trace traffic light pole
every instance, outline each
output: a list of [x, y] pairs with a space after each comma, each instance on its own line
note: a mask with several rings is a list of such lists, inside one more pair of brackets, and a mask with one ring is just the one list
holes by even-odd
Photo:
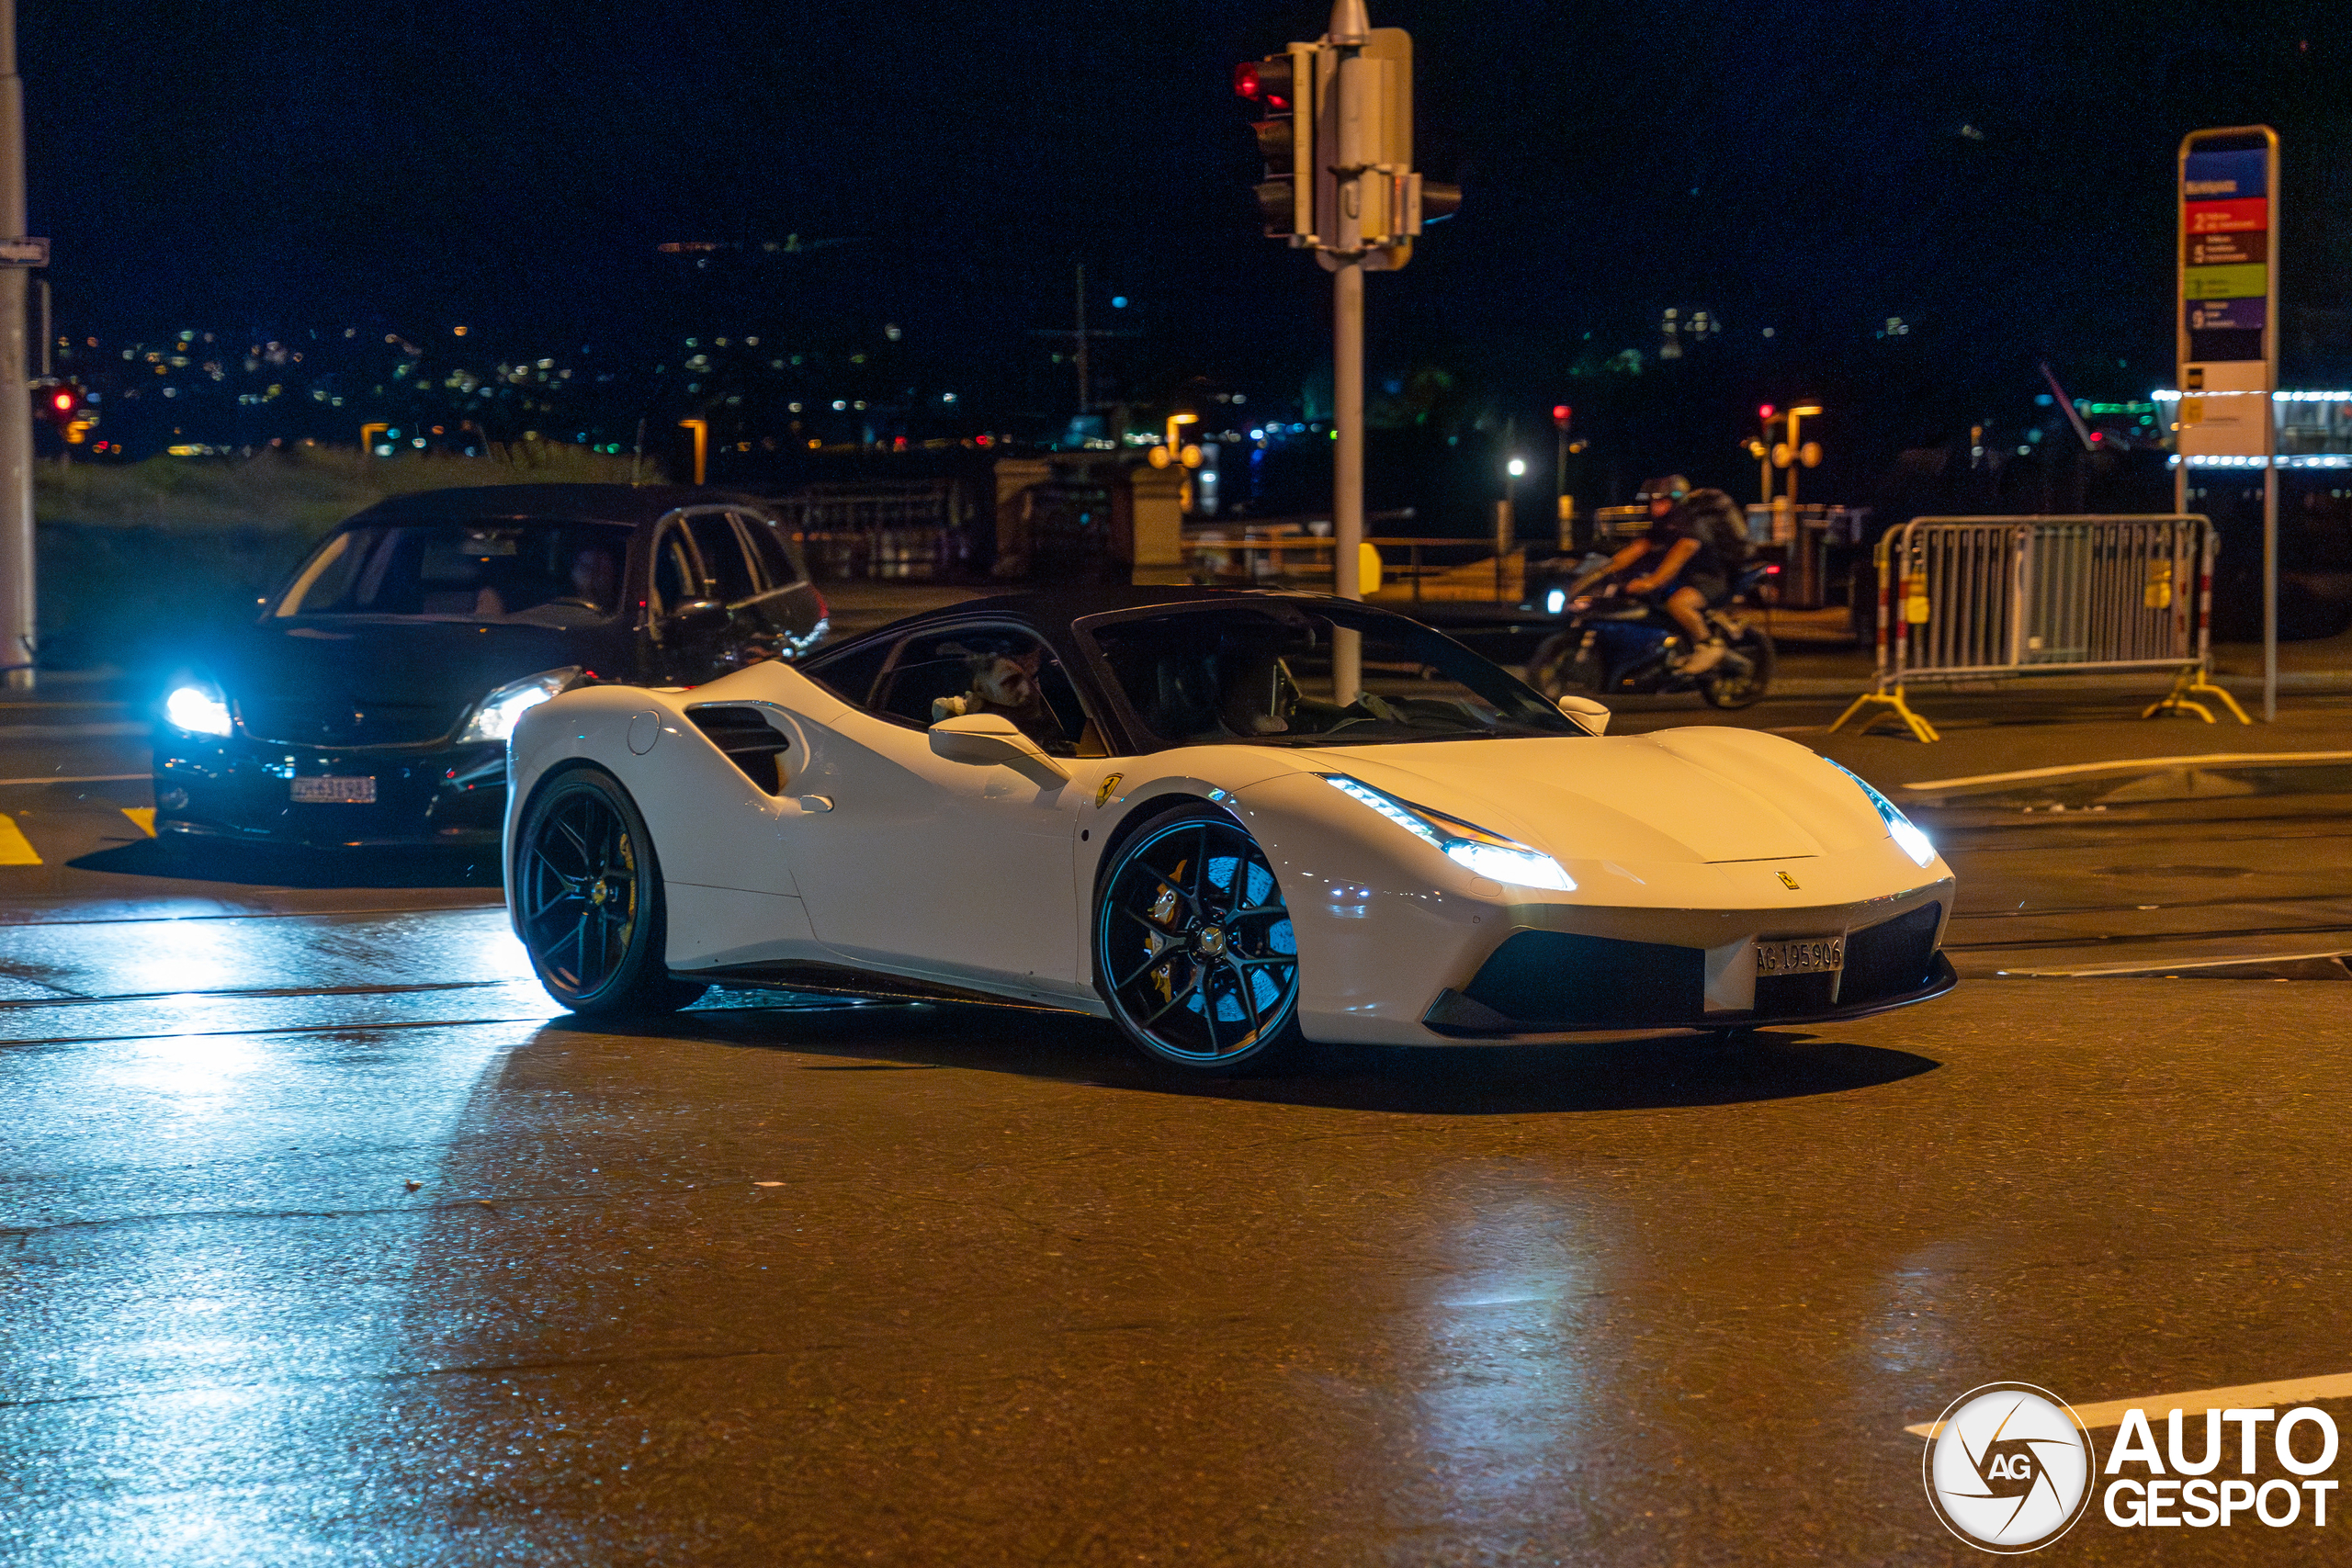
[[[0, 265], [0, 667], [6, 689], [23, 691], [33, 687], [36, 633], [35, 542], [32, 488], [31, 403], [27, 355], [27, 268]], [[22, 84], [17, 73], [15, 0], [0, 0], [0, 239], [24, 236], [27, 227], [23, 147]]]
[[[1334, 591], [1340, 598], [1361, 600], [1361, 560], [1363, 539], [1363, 270], [1361, 255], [1345, 258], [1334, 272]], [[1354, 702], [1361, 689], [1361, 638], [1353, 630], [1335, 632], [1333, 656], [1334, 701], [1343, 705]]]
[[[1401, 268], [1425, 222], [1454, 212], [1462, 200], [1458, 187], [1425, 181], [1412, 165], [1411, 38], [1399, 28], [1371, 28], [1364, 0], [1332, 0], [1328, 32], [1317, 41], [1291, 43], [1282, 53], [1241, 63], [1235, 72], [1235, 89], [1266, 116], [1253, 126], [1266, 168], [1253, 193], [1268, 235], [1313, 252], [1334, 278], [1333, 515], [1334, 593], [1361, 600], [1363, 546], [1363, 388], [1364, 272]], [[1342, 705], [1356, 701], [1362, 687], [1361, 638], [1353, 630], [1335, 629], [1332, 655], [1334, 695]]]

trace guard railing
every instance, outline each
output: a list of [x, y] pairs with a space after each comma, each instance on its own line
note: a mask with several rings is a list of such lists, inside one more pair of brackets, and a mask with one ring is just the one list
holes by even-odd
[[1922, 742], [1939, 739], [1935, 728], [1906, 701], [1906, 684], [2009, 678], [2038, 674], [2171, 670], [2174, 688], [2142, 716], [2191, 712], [2211, 724], [2214, 716], [2199, 698], [2212, 698], [2249, 723], [2235, 699], [2210, 679], [2211, 582], [2217, 539], [2207, 517], [2169, 514], [2117, 516], [1924, 517], [1889, 530], [1875, 548], [1878, 591], [1874, 682], [1830, 728], [1862, 715], [1862, 731], [1887, 716], [1898, 717]]

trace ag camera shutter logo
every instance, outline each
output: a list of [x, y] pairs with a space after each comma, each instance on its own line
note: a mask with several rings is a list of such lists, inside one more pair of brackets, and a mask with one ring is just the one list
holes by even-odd
[[1968, 1391], [1945, 1411], [1926, 1448], [1922, 1467], [1928, 1496], [1940, 1522], [1963, 1541], [1991, 1553], [2014, 1554], [2034, 1551], [2063, 1537], [2088, 1509], [2097, 1466], [2096, 1451], [2070, 1406], [2047, 1390], [2023, 1383], [1993, 1383]]

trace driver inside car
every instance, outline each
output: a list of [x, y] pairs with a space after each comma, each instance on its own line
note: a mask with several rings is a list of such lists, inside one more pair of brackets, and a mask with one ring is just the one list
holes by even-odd
[[599, 546], [586, 546], [574, 552], [569, 572], [571, 596], [588, 606], [601, 611], [611, 608], [617, 581], [617, 572], [611, 550]]

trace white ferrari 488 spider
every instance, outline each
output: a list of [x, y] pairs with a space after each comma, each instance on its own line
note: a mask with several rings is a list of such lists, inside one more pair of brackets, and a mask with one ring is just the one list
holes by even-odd
[[1576, 697], [1555, 706], [1502, 669], [1413, 620], [1332, 597], [1184, 590], [1106, 589], [983, 600], [902, 621], [795, 664], [765, 662], [689, 690], [583, 685], [526, 713], [513, 733], [505, 852], [511, 918], [552, 997], [583, 1013], [678, 1008], [716, 984], [1046, 1007], [1106, 1017], [1147, 1054], [1183, 1068], [1224, 1073], [1270, 1064], [1303, 1041], [1449, 1045], [1682, 1029], [1723, 1032], [1849, 1018], [1935, 997], [1955, 983], [1939, 946], [1954, 882], [1924, 835], [1862, 780], [1788, 739], [1716, 726], [1604, 738], [1605, 710]]

